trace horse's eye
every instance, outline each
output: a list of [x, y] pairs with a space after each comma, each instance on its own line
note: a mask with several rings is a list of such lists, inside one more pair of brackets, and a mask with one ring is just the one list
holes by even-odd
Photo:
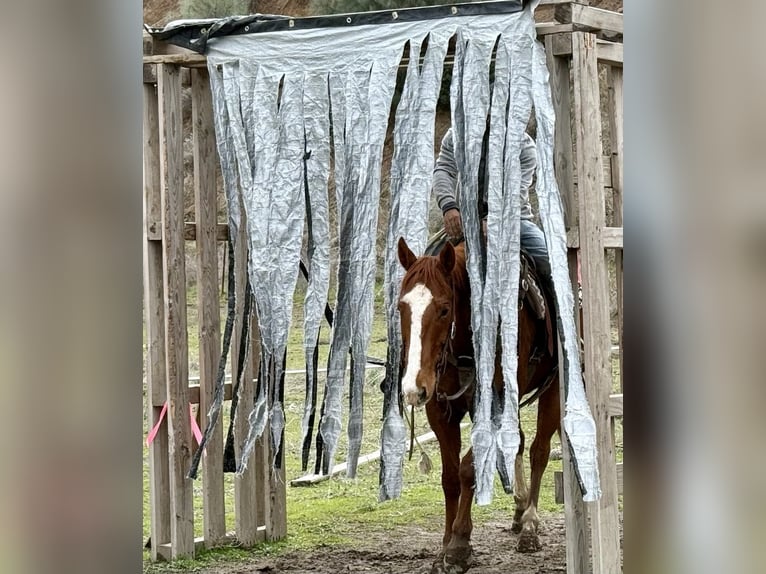
[[449, 307], [443, 307], [440, 312], [440, 318], [446, 318], [449, 312]]

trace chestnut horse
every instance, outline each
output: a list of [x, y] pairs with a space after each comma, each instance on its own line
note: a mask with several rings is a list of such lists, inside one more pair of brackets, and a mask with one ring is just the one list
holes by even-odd
[[[470, 565], [471, 551], [470, 540], [472, 529], [471, 510], [474, 494], [474, 468], [471, 448], [460, 461], [461, 439], [460, 421], [472, 410], [475, 380], [470, 368], [468, 377], [461, 364], [473, 356], [470, 298], [464, 243], [454, 247], [448, 241], [437, 256], [415, 257], [402, 237], [398, 244], [398, 258], [406, 272], [402, 282], [399, 307], [403, 340], [404, 375], [402, 381], [402, 394], [407, 405], [425, 407], [429, 423], [439, 442], [442, 464], [442, 486], [445, 498], [446, 516], [442, 551], [434, 566], [434, 572], [464, 572]], [[551, 298], [545, 295], [547, 322], [535, 312], [532, 305], [520, 300], [518, 339], [518, 378], [519, 398], [531, 393], [539, 396], [536, 436], [530, 448], [531, 482], [528, 489], [523, 467], [524, 433], [515, 461], [513, 533], [520, 533], [517, 550], [523, 552], [539, 550], [537, 506], [542, 476], [548, 462], [551, 438], [560, 427], [560, 411], [556, 348], [552, 339], [550, 325], [555, 323]], [[493, 384], [497, 393], [503, 390], [499, 344]], [[519, 288], [520, 299], [526, 290]]]

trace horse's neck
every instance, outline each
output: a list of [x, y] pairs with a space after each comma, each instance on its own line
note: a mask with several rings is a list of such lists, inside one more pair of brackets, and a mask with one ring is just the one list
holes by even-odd
[[452, 275], [452, 281], [455, 299], [455, 305], [457, 312], [455, 318], [457, 332], [454, 351], [457, 354], [467, 355], [472, 354], [471, 321], [470, 304], [471, 306], [470, 293], [470, 288], [466, 263], [466, 258], [463, 244], [456, 249], [456, 260]]

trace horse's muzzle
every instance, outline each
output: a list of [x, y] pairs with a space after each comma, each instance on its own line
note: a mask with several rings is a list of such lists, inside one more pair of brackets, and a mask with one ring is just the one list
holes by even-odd
[[416, 392], [412, 392], [406, 393], [404, 397], [406, 402], [409, 406], [413, 406], [418, 407], [423, 405], [427, 402], [428, 398], [427, 392], [425, 388], [421, 388]]

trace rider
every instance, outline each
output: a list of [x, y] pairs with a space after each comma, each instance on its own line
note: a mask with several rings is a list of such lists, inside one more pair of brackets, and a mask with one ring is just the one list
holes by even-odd
[[[521, 247], [533, 258], [536, 269], [542, 276], [543, 281], [550, 282], [551, 271], [544, 234], [540, 228], [533, 221], [534, 216], [529, 199], [529, 192], [537, 166], [537, 154], [535, 142], [526, 132], [520, 153], [521, 169]], [[433, 174], [433, 191], [443, 215], [444, 231], [454, 243], [463, 238], [462, 222], [457, 200], [458, 172], [454, 151], [453, 132], [451, 127], [443, 138]], [[480, 216], [484, 222], [487, 214], [486, 185], [486, 136], [485, 138], [479, 174], [479, 190], [482, 198], [480, 210]]]

